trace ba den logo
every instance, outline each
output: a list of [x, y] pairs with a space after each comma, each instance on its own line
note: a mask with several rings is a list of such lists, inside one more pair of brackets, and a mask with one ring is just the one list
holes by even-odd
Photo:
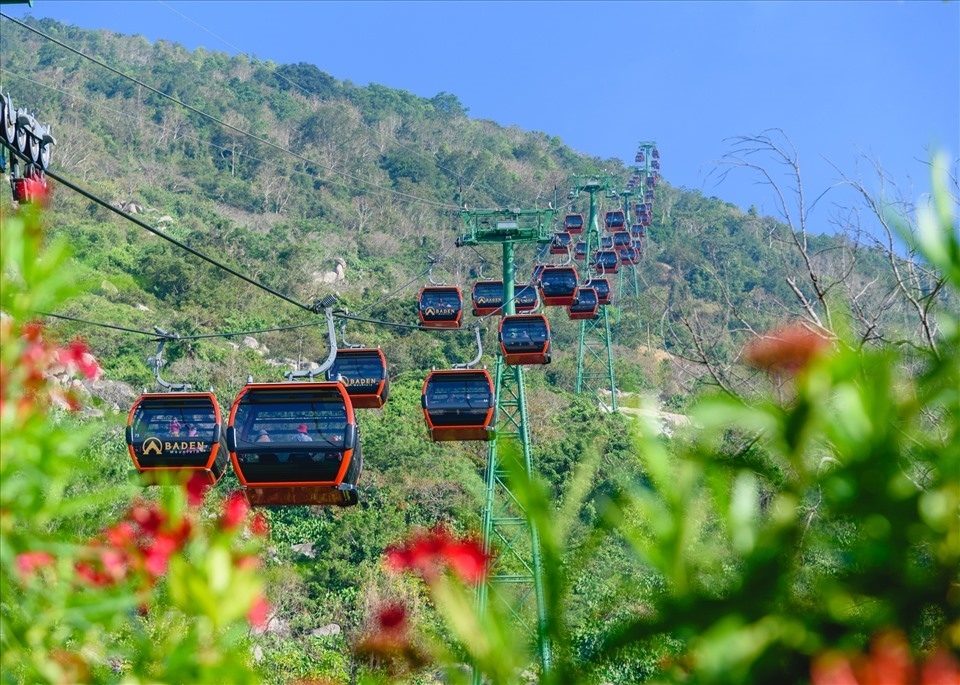
[[143, 441], [142, 455], [150, 455], [148, 454], [160, 455], [165, 452], [197, 452], [204, 451], [209, 448], [204, 441], [162, 441], [156, 437], [150, 437]]

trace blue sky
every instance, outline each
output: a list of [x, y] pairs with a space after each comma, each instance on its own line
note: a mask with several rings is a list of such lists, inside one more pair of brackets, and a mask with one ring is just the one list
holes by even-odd
[[877, 185], [861, 154], [879, 162], [909, 196], [918, 199], [929, 187], [929, 150], [942, 149], [955, 159], [960, 153], [960, 2], [416, 2], [224, 2], [157, 0], [122, 2], [34, 0], [34, 7], [4, 4], [1, 11], [11, 16], [50, 17], [87, 28], [100, 28], [232, 53], [240, 52], [280, 63], [310, 62], [337, 78], [361, 85], [376, 83], [431, 97], [442, 91], [456, 94], [472, 116], [555, 135], [580, 153], [631, 161], [639, 140], [656, 140], [661, 151], [664, 178], [675, 186], [700, 190], [745, 208], [754, 203], [765, 213], [774, 213], [772, 194], [744, 173], [734, 173], [718, 185], [715, 162], [730, 149], [729, 137], [782, 128], [798, 150], [808, 196], [819, 195], [844, 173]]

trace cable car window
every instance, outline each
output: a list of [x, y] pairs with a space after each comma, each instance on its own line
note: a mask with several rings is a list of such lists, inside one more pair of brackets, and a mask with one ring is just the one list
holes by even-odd
[[575, 244], [574, 255], [575, 259], [581, 260], [585, 259], [586, 253], [586, 241], [580, 241]]
[[424, 407], [433, 426], [472, 426], [485, 424], [492, 402], [492, 392], [487, 375], [481, 372], [434, 372], [427, 380], [423, 398]]
[[601, 240], [601, 244], [600, 246], [602, 250], [608, 250], [613, 248], [613, 237], [608, 235], [606, 236], [602, 236]]
[[209, 399], [188, 399], [171, 394], [171, 399], [153, 399], [139, 402], [135, 408], [130, 422], [129, 443], [141, 467], [151, 468], [161, 466], [183, 466], [196, 464], [199, 455], [209, 455], [219, 436], [217, 415]]
[[561, 267], [545, 269], [541, 276], [541, 288], [546, 296], [555, 296], [572, 295], [576, 290], [578, 278], [575, 269]]
[[609, 250], [597, 251], [594, 264], [596, 268], [610, 272], [615, 272], [619, 265], [618, 255], [615, 251]]
[[462, 316], [463, 301], [460, 289], [456, 287], [427, 287], [422, 290], [418, 302], [418, 308], [421, 322], [427, 325], [440, 323], [452, 327], [457, 327]]
[[610, 294], [611, 290], [609, 282], [607, 279], [592, 279], [587, 283], [596, 292], [598, 299], [598, 303], [602, 305], [610, 303]]
[[385, 376], [385, 370], [379, 350], [364, 350], [359, 348], [355, 349], [339, 350], [333, 363], [327, 373], [328, 380], [337, 380], [338, 376], [349, 392], [353, 391], [370, 393], [377, 391]]
[[505, 317], [501, 326], [501, 341], [507, 352], [534, 352], [543, 350], [545, 344], [549, 339], [549, 329], [544, 316], [516, 316], [514, 317]]
[[499, 308], [503, 302], [503, 297], [504, 285], [502, 281], [492, 281], [480, 281], [474, 284], [472, 294], [473, 303], [476, 308]]
[[538, 298], [536, 288], [531, 284], [514, 284], [515, 291], [514, 298], [515, 308], [518, 312], [523, 311], [531, 311], [538, 305]]
[[578, 214], [569, 214], [565, 216], [564, 223], [564, 230], [570, 232], [579, 232], [583, 230], [584, 220], [582, 215]]
[[625, 223], [625, 213], [621, 210], [606, 212], [604, 220], [605, 224], [608, 230], [622, 227]]
[[620, 231], [615, 233], [613, 237], [613, 243], [614, 247], [621, 248], [629, 246], [631, 241], [631, 237], [629, 232], [624, 231]]

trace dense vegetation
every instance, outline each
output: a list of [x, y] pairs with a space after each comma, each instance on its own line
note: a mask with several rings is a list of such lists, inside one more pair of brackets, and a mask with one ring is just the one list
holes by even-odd
[[[475, 278], [484, 252], [487, 276], [499, 268], [495, 252], [455, 249], [459, 207], [540, 206], [566, 195], [569, 175], [603, 169], [628, 176], [623, 163], [576, 154], [556, 138], [470, 119], [454, 94], [428, 99], [380, 86], [357, 87], [307, 64], [282, 65], [70, 27], [46, 20], [31, 25], [141, 82], [124, 78], [8, 21], [3, 24], [3, 87], [55, 128], [54, 170], [111, 202], [141, 205], [141, 219], [302, 303], [337, 289], [344, 304], [374, 319], [409, 323], [429, 255], [443, 255], [444, 279], [466, 286]], [[565, 613], [556, 630], [560, 664], [583, 682], [636, 682], [653, 676], [723, 680], [722, 642], [738, 633], [707, 624], [698, 607], [741, 601], [740, 621], [761, 620], [769, 607], [747, 607], [750, 592], [791, 615], [808, 611], [807, 636], [848, 628], [845, 646], [863, 646], [888, 619], [929, 652], [946, 618], [935, 607], [944, 578], [903, 568], [931, 585], [858, 622], [815, 613], [818, 584], [875, 570], [888, 559], [870, 556], [892, 539], [859, 526], [860, 517], [886, 515], [852, 506], [841, 491], [823, 495], [836, 509], [814, 506], [823, 444], [812, 448], [792, 430], [841, 430], [837, 420], [764, 404], [764, 440], [738, 408], [712, 406], [704, 425], [720, 433], [709, 451], [686, 434], [668, 441], [639, 443], [628, 418], [602, 413], [591, 399], [572, 397], [576, 327], [557, 315], [555, 363], [528, 375], [535, 462], [546, 488], [528, 487], [534, 514], [564, 503], [566, 537], [546, 540], [564, 574], [555, 579]], [[677, 409], [687, 409], [698, 386], [715, 385], [756, 399], [772, 376], [740, 359], [746, 343], [785, 320], [811, 316], [846, 351], [796, 394], [814, 404], [826, 388], [863, 388], [862, 351], [871, 375], [909, 363], [949, 386], [949, 372], [923, 359], [892, 359], [884, 349], [891, 340], [930, 349], [919, 324], [956, 304], [956, 291], [944, 287], [943, 264], [910, 281], [905, 257], [851, 240], [850, 233], [807, 235], [804, 228], [663, 183], [639, 273], [641, 295], [622, 297], [622, 314], [615, 324], [618, 388], [648, 394]], [[275, 683], [310, 677], [349, 683], [363, 668], [350, 649], [371, 627], [371, 609], [391, 598], [415, 607], [411, 621], [441, 642], [456, 642], [422, 586], [384, 574], [382, 553], [413, 530], [443, 523], [459, 533], [479, 528], [485, 450], [468, 444], [433, 444], [423, 431], [419, 397], [424, 372], [474, 356], [471, 335], [432, 335], [359, 323], [348, 326], [347, 338], [385, 348], [395, 383], [389, 405], [361, 417], [366, 460], [360, 507], [345, 511], [295, 509], [270, 512], [272, 550], [263, 570], [275, 620], [270, 631], [248, 635], [243, 646], [258, 650], [257, 676]], [[47, 231], [72, 249], [70, 272], [81, 292], [58, 307], [57, 312], [145, 331], [157, 325], [184, 335], [269, 328], [308, 320], [308, 315], [172, 246], [79, 195], [56, 187]], [[262, 352], [213, 338], [169, 346], [167, 376], [215, 389], [226, 403], [251, 373], [259, 380], [277, 379], [286, 360], [320, 360], [327, 354], [322, 329], [257, 334]], [[52, 520], [53, 531], [91, 537], [116, 520], [131, 493], [119, 485], [128, 466], [118, 428], [124, 418], [102, 403], [106, 416], [89, 422], [95, 435], [66, 494], [91, 501], [71, 517]], [[65, 339], [82, 332], [110, 379], [148, 386], [151, 340], [121, 331], [50, 321]], [[745, 681], [788, 670], [792, 681], [807, 678], [809, 657], [833, 643], [790, 643], [798, 624], [785, 619], [755, 661], [737, 662]], [[937, 444], [956, 445], [956, 415], [911, 456], [907, 473], [938, 489]], [[811, 542], [804, 548], [804, 526], [752, 519], [751, 500], [808, 522]], [[668, 455], [692, 455], [672, 490]], [[857, 453], [855, 435], [830, 435], [838, 453]], [[670, 610], [675, 622], [650, 629], [642, 618]], [[770, 555], [799, 548], [807, 555], [794, 566]], [[703, 466], [715, 451], [728, 457], [721, 475]], [[927, 418], [921, 411], [904, 430], [919, 440]], [[146, 636], [162, 628], [162, 611], [144, 617]], [[144, 635], [113, 625], [127, 649]], [[346, 265], [342, 281], [323, 282], [339, 257]], [[857, 476], [855, 464], [829, 484], [837, 489]], [[753, 585], [765, 573], [785, 579], [782, 587]], [[940, 500], [924, 521], [935, 528], [943, 521]], [[887, 446], [881, 451], [888, 467], [905, 454]], [[102, 663], [90, 676], [109, 681], [115, 674]], [[948, 367], [956, 342], [933, 358]], [[519, 255], [523, 274], [534, 263], [532, 250]], [[693, 544], [710, 551], [703, 560], [689, 558]], [[891, 436], [878, 428], [872, 439], [882, 446]], [[842, 285], [823, 297], [822, 283]], [[412, 677], [431, 683], [431, 670]], [[698, 648], [701, 668], [688, 660]]]

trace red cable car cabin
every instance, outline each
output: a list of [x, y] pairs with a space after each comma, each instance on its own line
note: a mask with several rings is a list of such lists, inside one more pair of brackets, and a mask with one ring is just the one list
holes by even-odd
[[564, 219], [564, 231], [570, 234], [577, 234], [582, 233], [584, 222], [583, 216], [580, 214], [567, 214]]
[[567, 307], [569, 319], [574, 320], [591, 320], [596, 319], [599, 306], [599, 299], [596, 291], [592, 288], [580, 287], [577, 293], [577, 303]]
[[619, 261], [617, 252], [613, 250], [602, 250], [595, 253], [595, 257], [593, 265], [595, 271], [599, 273], [617, 273], [619, 268]]
[[327, 371], [327, 381], [339, 380], [346, 388], [354, 409], [382, 408], [389, 398], [390, 384], [387, 367], [387, 361], [383, 351], [377, 348], [346, 348], [338, 349], [333, 363]]
[[278, 505], [327, 505], [350, 506], [358, 503], [357, 483], [362, 470], [361, 446], [352, 404], [345, 386], [338, 382], [287, 382], [248, 384], [240, 391], [231, 409], [226, 435], [234, 468], [250, 502], [253, 506]]
[[507, 365], [549, 364], [551, 360], [550, 345], [550, 333], [549, 326], [546, 316], [538, 314], [504, 316], [501, 320], [499, 331], [499, 339], [504, 361]]
[[418, 310], [420, 320], [423, 326], [435, 328], [459, 328], [462, 320], [463, 310], [463, 296], [460, 288], [453, 286], [429, 286], [422, 289], [418, 298]]
[[576, 269], [570, 266], [565, 267], [559, 266], [547, 266], [543, 271], [540, 277], [540, 288], [543, 300], [545, 306], [567, 306], [574, 303], [578, 280], [578, 275]]
[[605, 235], [601, 237], [600, 248], [602, 250], [608, 250], [613, 249], [613, 235]]
[[638, 223], [631, 226], [630, 232], [632, 239], [643, 239], [645, 231], [644, 227], [642, 223]]
[[433, 371], [426, 377], [422, 392], [422, 406], [427, 427], [433, 441], [492, 441], [496, 435], [492, 426], [495, 408], [493, 379], [486, 370], [461, 369]]
[[585, 241], [579, 241], [575, 244], [574, 253], [574, 259], [581, 261], [585, 259], [586, 255], [586, 251], [587, 245]]
[[639, 251], [632, 246], [623, 248], [618, 251], [618, 256], [619, 260], [622, 265], [634, 265], [639, 259]]
[[539, 304], [539, 299], [535, 285], [530, 284], [524, 284], [514, 283], [514, 304], [516, 312], [520, 313], [533, 311]]
[[621, 210], [615, 210], [606, 212], [604, 219], [605, 226], [608, 231], [615, 231], [621, 229], [625, 224], [625, 213]]
[[591, 278], [586, 285], [595, 290], [597, 294], [599, 305], [606, 305], [610, 304], [612, 300], [610, 282], [605, 278]]
[[222, 429], [222, 417], [220, 407], [213, 393], [147, 393], [137, 398], [130, 410], [125, 435], [130, 455], [144, 485], [161, 484], [165, 475], [172, 480], [185, 479], [196, 473], [202, 474], [210, 484], [216, 484], [224, 474], [228, 459], [227, 451], [221, 443]]
[[476, 317], [487, 316], [493, 314], [501, 308], [503, 304], [503, 300], [504, 284], [502, 280], [486, 280], [477, 282], [473, 285], [472, 292], [472, 314]]
[[631, 236], [629, 231], [619, 231], [613, 234], [613, 248], [618, 249], [631, 246]]
[[555, 255], [567, 254], [569, 246], [571, 242], [571, 234], [566, 232], [559, 232], [554, 234], [550, 244], [549, 253]]

